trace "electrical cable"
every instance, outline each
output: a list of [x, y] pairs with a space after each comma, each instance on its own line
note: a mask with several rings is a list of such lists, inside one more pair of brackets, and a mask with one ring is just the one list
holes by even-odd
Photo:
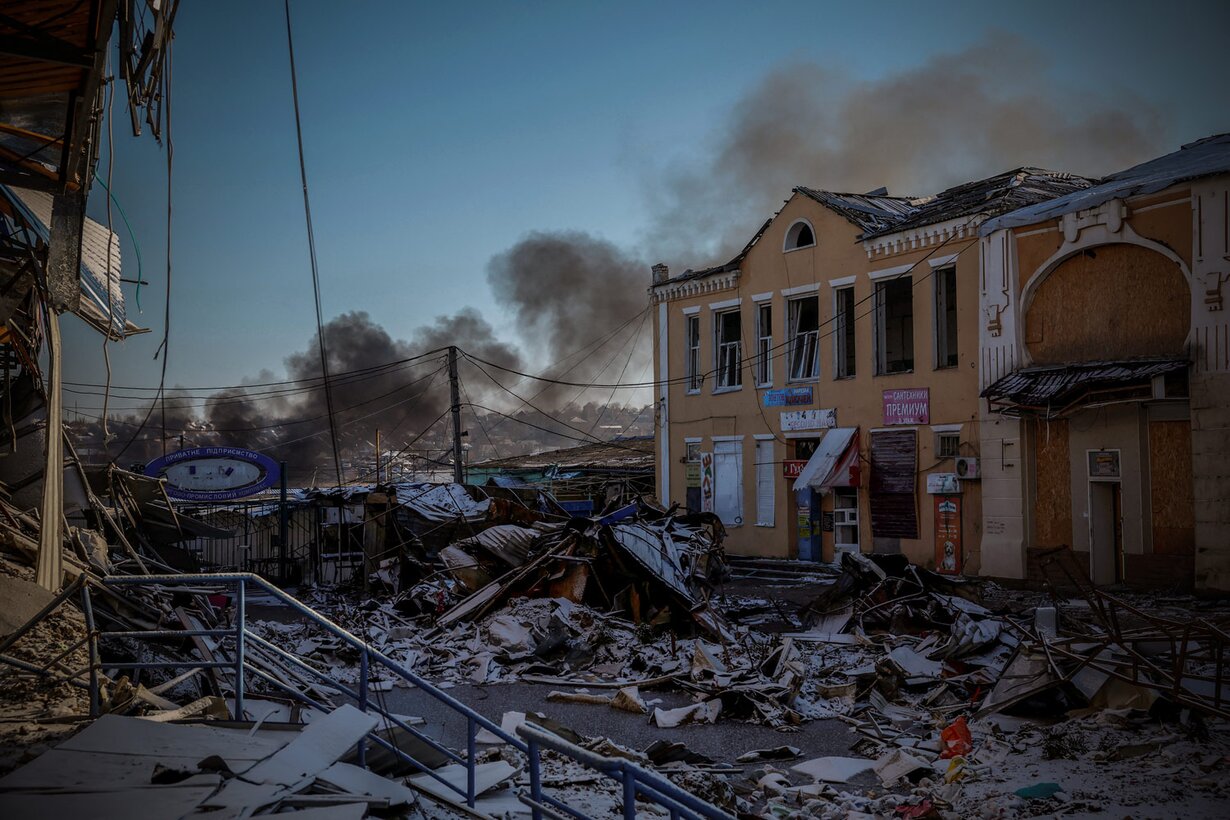
[[333, 398], [329, 378], [328, 358], [325, 338], [318, 265], [315, 243], [304, 152], [291, 19], [290, 0], [285, 0], [284, 4], [295, 123], [299, 164], [303, 193], [304, 208], [314, 297], [317, 335], [326, 405], [329, 417], [330, 434], [338, 487], [342, 486], [342, 467], [334, 414]]

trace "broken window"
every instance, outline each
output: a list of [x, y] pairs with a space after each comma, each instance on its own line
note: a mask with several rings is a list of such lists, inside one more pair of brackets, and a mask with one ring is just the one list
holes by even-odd
[[791, 343], [790, 348], [790, 379], [795, 381], [815, 379], [818, 375], [818, 346], [819, 324], [818, 296], [811, 296], [789, 301], [789, 314]]
[[834, 290], [834, 329], [833, 333], [835, 362], [834, 367], [835, 378], [848, 378], [856, 375], [855, 358], [855, 303], [853, 286]]
[[814, 246], [815, 242], [814, 233], [812, 227], [805, 221], [801, 220], [794, 223], [787, 232], [784, 248], [786, 251], [807, 247]]
[[686, 316], [685, 335], [687, 348], [685, 366], [687, 392], [697, 392], [701, 389], [702, 377], [700, 370], [700, 326], [699, 316]]
[[715, 314], [715, 343], [717, 378], [716, 389], [726, 389], [742, 387], [742, 348], [740, 311], [736, 310]]
[[757, 306], [757, 346], [755, 367], [756, 381], [757, 386], [771, 386], [773, 380], [772, 373], [772, 309], [770, 303], [762, 303]]
[[701, 442], [690, 441], [685, 443], [685, 458], [688, 463], [700, 463], [700, 452]]
[[957, 366], [958, 361], [957, 338], [956, 271], [955, 266], [935, 271], [935, 365], [937, 369]]
[[876, 346], [876, 374], [881, 375], [913, 371], [914, 367], [912, 277], [901, 277], [875, 283], [874, 319]]

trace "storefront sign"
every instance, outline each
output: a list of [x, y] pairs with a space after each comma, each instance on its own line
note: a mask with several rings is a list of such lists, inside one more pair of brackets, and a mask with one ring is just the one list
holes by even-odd
[[823, 429], [836, 427], [836, 412], [834, 408], [791, 411], [782, 411], [781, 416], [781, 429], [785, 432]]
[[913, 388], [909, 389], [883, 390], [883, 424], [888, 425], [912, 425], [929, 423], [929, 388]]
[[936, 553], [935, 562], [937, 572], [948, 574], [962, 574], [963, 560], [961, 538], [961, 496], [936, 496], [934, 500], [935, 508], [935, 545]]
[[797, 479], [801, 473], [804, 467], [807, 463], [807, 459], [791, 459], [783, 461], [783, 476], [787, 479]]
[[771, 390], [766, 391], [763, 395], [763, 406], [768, 407], [804, 405], [812, 404], [813, 399], [813, 386], [808, 386]]
[[145, 475], [166, 479], [166, 493], [173, 498], [195, 501], [217, 501], [237, 499], [252, 495], [275, 484], [279, 478], [279, 465], [263, 454], [242, 448], [212, 446], [181, 450], [151, 461], [145, 468]]
[[1088, 456], [1088, 473], [1090, 478], [1120, 478], [1120, 450], [1092, 450], [1087, 452]]
[[700, 473], [701, 507], [702, 512], [714, 512], [714, 468], [712, 452], [701, 452], [700, 457]]
[[685, 466], [685, 486], [689, 488], [700, 487], [701, 483], [701, 469], [699, 463], [690, 463]]
[[934, 495], [955, 495], [961, 492], [960, 482], [957, 473], [931, 473], [927, 475], [927, 493]]

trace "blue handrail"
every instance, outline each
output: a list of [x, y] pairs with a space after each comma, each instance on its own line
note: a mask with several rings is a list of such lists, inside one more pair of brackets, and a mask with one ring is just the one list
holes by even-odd
[[[124, 667], [163, 667], [228, 668], [232, 671], [236, 719], [244, 716], [245, 680], [249, 673], [305, 704], [324, 712], [330, 708], [289, 684], [251, 665], [248, 647], [256, 647], [317, 678], [328, 687], [354, 700], [362, 711], [372, 711], [384, 719], [385, 725], [400, 728], [451, 760], [465, 766], [468, 778], [464, 790], [373, 731], [356, 748], [360, 765], [366, 766], [366, 742], [375, 742], [407, 764], [453, 790], [473, 809], [476, 799], [476, 735], [481, 727], [526, 756], [531, 780], [530, 794], [520, 794], [520, 799], [531, 808], [534, 820], [541, 820], [544, 812], [587, 820], [586, 816], [541, 790], [541, 748], [547, 748], [567, 756], [623, 784], [623, 815], [631, 820], [636, 816], [635, 799], [639, 794], [667, 808], [673, 817], [727, 820], [732, 816], [678, 787], [665, 778], [622, 759], [607, 758], [566, 742], [536, 726], [520, 726], [514, 735], [327, 618], [259, 576], [249, 573], [221, 573], [129, 576], [110, 576], [101, 580], [106, 586], [188, 586], [211, 587], [235, 585], [235, 620], [234, 628], [189, 630], [150, 630], [94, 633], [94, 640], [105, 637], [139, 637], [181, 639], [186, 636], [234, 638], [236, 649], [233, 661], [203, 661], [125, 663]], [[359, 651], [360, 671], [357, 691], [247, 629], [247, 588], [250, 584], [271, 595], [319, 627]], [[398, 718], [369, 697], [368, 679], [374, 662], [467, 719], [467, 746], [464, 758]], [[95, 642], [91, 657], [97, 658]]]

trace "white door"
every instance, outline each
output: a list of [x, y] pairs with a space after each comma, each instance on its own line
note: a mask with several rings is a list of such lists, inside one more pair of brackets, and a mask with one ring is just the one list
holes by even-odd
[[755, 444], [756, 462], [756, 503], [757, 525], [770, 527], [775, 525], [775, 483], [774, 440], [757, 440]]
[[742, 457], [742, 441], [718, 441], [713, 444], [715, 511], [725, 526], [737, 526], [743, 524]]

